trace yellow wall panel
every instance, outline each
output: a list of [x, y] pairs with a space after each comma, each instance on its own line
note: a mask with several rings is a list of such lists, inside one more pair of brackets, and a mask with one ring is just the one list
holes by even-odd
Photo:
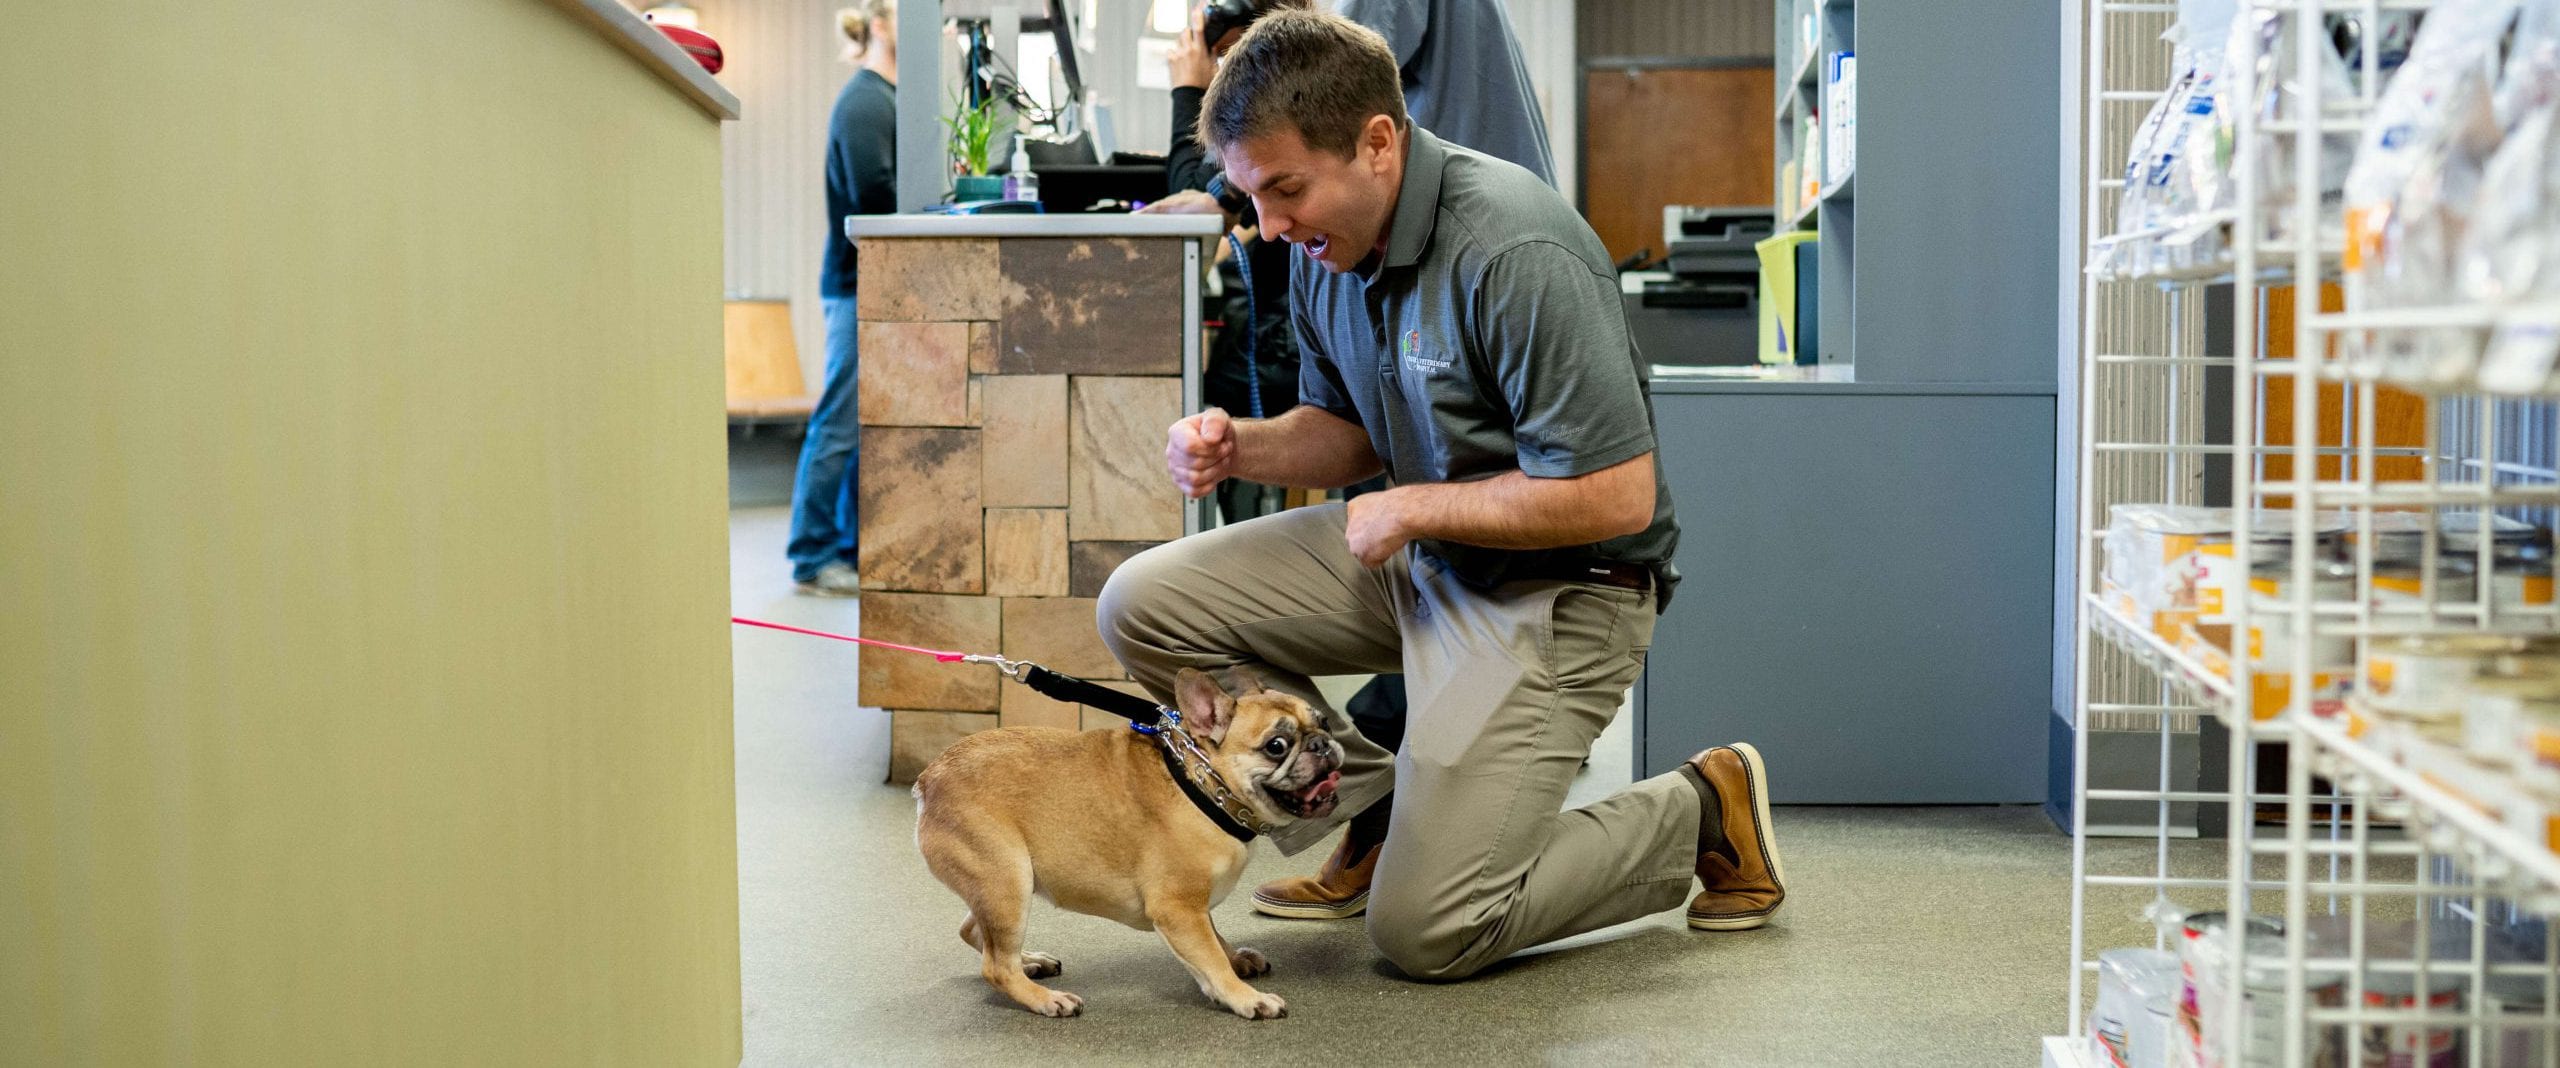
[[735, 1063], [740, 1049], [722, 402], [719, 130], [710, 118], [579, 19], [532, 0], [280, 5], [200, 0], [186, 5], [40, 4], [13, 11], [0, 117], [0, 1063]]

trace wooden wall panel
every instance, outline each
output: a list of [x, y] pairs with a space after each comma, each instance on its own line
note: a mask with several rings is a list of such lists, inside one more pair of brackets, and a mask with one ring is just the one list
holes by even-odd
[[1069, 503], [1068, 381], [1065, 375], [992, 375], [981, 378], [987, 404], [998, 416], [986, 429], [982, 462], [984, 503], [989, 507], [1064, 507]]
[[1171, 378], [1077, 377], [1070, 386], [1070, 537], [1076, 540], [1169, 540], [1180, 536], [1182, 498], [1172, 486], [1163, 461], [1166, 429], [1180, 415], [1180, 380]]
[[1001, 332], [996, 347], [996, 372], [1007, 374], [1055, 374], [1177, 375], [1181, 372], [1182, 255], [1177, 242], [1101, 238], [1093, 239], [1009, 239], [1001, 242], [998, 255], [1003, 279]]
[[1584, 214], [1615, 259], [1645, 248], [1662, 255], [1661, 209], [1670, 204], [1729, 206], [1767, 205], [1773, 185], [1773, 76], [1768, 66], [1717, 69], [1594, 69], [1585, 73]]
[[1096, 602], [1088, 598], [1059, 597], [1053, 598], [1009, 598], [1004, 601], [1003, 653], [1010, 658], [1033, 661], [1058, 672], [1090, 679], [1125, 678], [1125, 672], [1101, 641], [1096, 624]]
[[865, 426], [861, 430], [859, 470], [860, 569], [863, 589], [972, 594], [983, 592], [983, 521], [979, 488], [981, 430]]
[[968, 366], [969, 324], [954, 322], [861, 322], [859, 323], [858, 419], [862, 425], [929, 426], [956, 427], [974, 423], [968, 401], [971, 379]]
[[915, 321], [948, 322], [996, 320], [1007, 302], [998, 264], [996, 239], [901, 239], [865, 241], [860, 247], [860, 289], [857, 306], [862, 321]]
[[891, 757], [888, 781], [897, 784], [912, 783], [923, 769], [952, 745], [970, 734], [1000, 726], [998, 714], [921, 710], [892, 710]]
[[1143, 541], [1076, 541], [1069, 544], [1070, 595], [1080, 597], [1098, 597], [1109, 577], [1126, 560], [1158, 543]]
[[[1127, 556], [1182, 534], [1182, 503], [1162, 468], [1163, 437], [1181, 404], [1181, 242], [1173, 239], [991, 239], [871, 238], [860, 243], [866, 269], [860, 511], [865, 637], [936, 648], [992, 651], [1085, 678], [1116, 679], [1124, 673], [1099, 638], [1093, 593]], [[909, 776], [961, 732], [1002, 725], [1078, 726], [1078, 710], [993, 684], [992, 669], [865, 656], [862, 701], [892, 710], [893, 777]]]
[[[910, 653], [865, 646], [859, 650], [859, 701], [873, 707], [962, 711], [997, 711], [1000, 677], [990, 665], [948, 664]], [[996, 648], [1001, 639], [1001, 601], [984, 597], [865, 592], [861, 601], [864, 634], [926, 648], [983, 651]]]
[[987, 508], [986, 513], [986, 595], [1000, 597], [1039, 597], [1066, 596], [1069, 591], [1069, 563], [1066, 510], [1060, 509]]
[[1706, 59], [1767, 58], [1774, 39], [1775, 4], [1769, 0], [1579, 0], [1574, 17], [1579, 54], [1585, 61], [1601, 57], [1672, 57]]

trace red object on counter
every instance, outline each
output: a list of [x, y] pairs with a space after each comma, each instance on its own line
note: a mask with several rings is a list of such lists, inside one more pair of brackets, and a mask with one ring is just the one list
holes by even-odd
[[720, 45], [711, 37], [698, 31], [674, 25], [651, 23], [656, 28], [709, 72], [715, 74], [720, 72], [724, 64], [724, 56]]

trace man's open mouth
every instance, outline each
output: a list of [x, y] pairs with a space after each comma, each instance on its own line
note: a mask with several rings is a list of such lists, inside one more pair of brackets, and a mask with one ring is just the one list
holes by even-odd
[[1336, 793], [1341, 775], [1338, 769], [1311, 784], [1295, 789], [1280, 789], [1267, 784], [1262, 788], [1283, 809], [1299, 819], [1316, 818], [1330, 813], [1337, 802]]
[[1303, 247], [1310, 257], [1321, 259], [1330, 242], [1328, 237], [1320, 236], [1307, 241]]

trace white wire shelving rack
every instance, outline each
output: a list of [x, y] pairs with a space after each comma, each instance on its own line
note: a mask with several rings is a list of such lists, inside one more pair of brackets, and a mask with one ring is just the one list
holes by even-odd
[[[2338, 678], [2364, 680], [2377, 641], [2414, 633], [2550, 633], [2560, 622], [2551, 605], [2502, 595], [2492, 537], [2455, 553], [2442, 543], [2438, 518], [2420, 520], [2420, 588], [2414, 607], [2380, 607], [2373, 596], [2377, 521], [2461, 516], [2485, 530], [2494, 516], [2548, 526], [2560, 497], [2560, 444], [2549, 386], [2485, 395], [2479, 381], [2396, 378], [2355, 355], [2400, 333], [2560, 323], [2560, 302], [2374, 309], [2341, 270], [2344, 240], [2336, 206], [2261, 189], [2266, 160], [2289, 169], [2289, 189], [2321, 189], [2322, 140], [2360, 133], [2384, 84], [2376, 35], [2386, 12], [2426, 12], [2432, 0], [2241, 0], [2242, 17], [2276, 14], [2293, 71], [2318, 71], [2342, 22], [2367, 33], [2349, 99], [2324, 99], [2322, 78], [2295, 79], [2285, 112], [2267, 117], [2252, 65], [2216, 95], [2237, 114], [2227, 259], [2130, 278], [2083, 271], [2079, 379], [2072, 925], [2068, 1034], [2044, 1043], [2046, 1064], [2095, 1065], [2086, 1033], [2101, 952], [2115, 943], [2177, 949], [2158, 916], [2206, 909], [2282, 922], [2282, 952], [2230, 952], [2219, 980], [2223, 1032], [2202, 1059], [2216, 1065], [2560, 1064], [2560, 927], [2543, 919], [2560, 907], [2560, 812], [2445, 745], [2346, 700], [2302, 700]], [[2268, 535], [2298, 548], [2281, 555], [2282, 599], [2234, 595], [2225, 608], [2234, 636], [2263, 629], [2299, 637], [2277, 663], [2165, 635], [2101, 597], [2101, 546], [2111, 504], [2230, 504], [2237, 560]], [[2082, 223], [2094, 254], [2111, 232], [2133, 131], [2148, 108], [2170, 93], [2166, 43], [2142, 60], [2181, 5], [2143, 0], [2087, 0], [2083, 10]], [[2091, 734], [2107, 722], [2144, 722], [2159, 735], [2153, 769], [2095, 768], [2111, 785], [2092, 786]], [[2197, 722], [2228, 739], [2218, 755], [2219, 786], [2173, 782], [2172, 747]], [[2322, 598], [2313, 547], [2342, 524], [2355, 576], [2349, 596]], [[2092, 843], [2091, 805], [2148, 806], [2150, 841]], [[2177, 806], [2220, 811], [2222, 842], [2184, 842]], [[2324, 638], [2346, 638], [2352, 663], [2315, 663]], [[2447, 580], [2464, 556], [2476, 578], [2462, 598]], [[2393, 998], [2376, 987], [2447, 991], [2443, 997]], [[2403, 1043], [2419, 1048], [2412, 1061], [2389, 1059]], [[2281, 786], [2259, 775], [2281, 761]]]

